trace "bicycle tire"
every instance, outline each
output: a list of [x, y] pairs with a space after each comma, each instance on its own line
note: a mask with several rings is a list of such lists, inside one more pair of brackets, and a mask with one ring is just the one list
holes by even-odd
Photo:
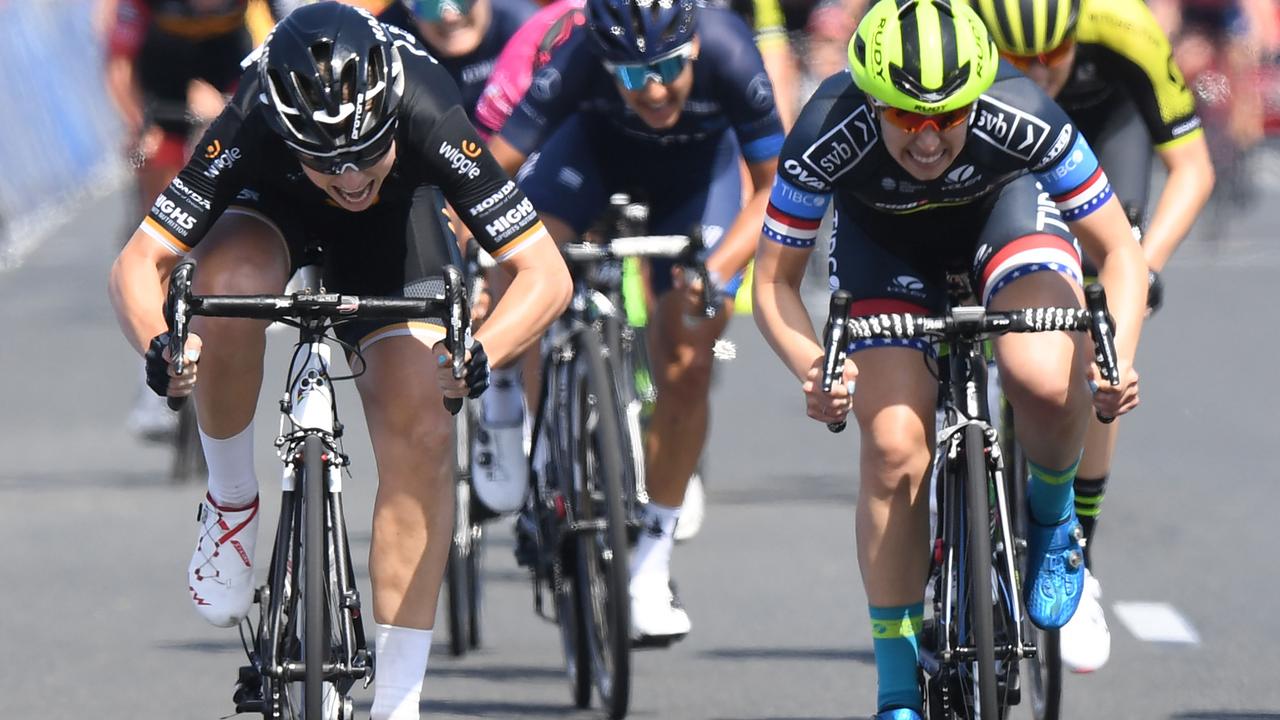
[[560, 573], [573, 569], [568, 577], [562, 574], [553, 575], [551, 584], [556, 611], [556, 618], [572, 697], [575, 707], [582, 709], [590, 707], [593, 686], [589, 651], [579, 584], [575, 581], [578, 551], [578, 543], [575, 538], [566, 534], [557, 536], [563, 539], [558, 549], [560, 557], [554, 566], [561, 568]]
[[323, 718], [324, 664], [329, 660], [330, 640], [327, 609], [328, 575], [326, 527], [327, 507], [325, 501], [327, 481], [326, 467], [323, 456], [323, 443], [318, 436], [310, 435], [305, 438], [303, 449], [304, 480], [303, 529], [304, 563], [303, 587], [304, 621], [303, 641], [304, 669], [304, 717], [309, 718]]
[[604, 520], [604, 532], [579, 533], [576, 581], [583, 608], [594, 686], [609, 719], [618, 720], [626, 716], [630, 692], [630, 610], [628, 550], [622, 485], [628, 471], [624, 461], [624, 420], [620, 414], [615, 385], [599, 339], [591, 332], [580, 333], [575, 357], [583, 374], [575, 376], [576, 445], [575, 454], [575, 509], [578, 520], [584, 524]]
[[998, 707], [994, 639], [994, 624], [992, 594], [992, 561], [989, 486], [985, 450], [984, 434], [981, 428], [970, 424], [964, 432], [966, 470], [965, 487], [965, 515], [968, 550], [967, 565], [969, 639], [976, 651], [975, 680], [974, 687], [977, 697], [974, 709], [983, 720], [995, 720], [1000, 717]]
[[177, 485], [204, 479], [207, 475], [207, 467], [198, 430], [198, 424], [193, 401], [187, 401], [179, 412], [176, 435], [174, 439], [174, 451], [171, 469], [171, 479]]
[[471, 603], [468, 596], [471, 585], [468, 576], [470, 557], [469, 538], [464, 536], [470, 529], [469, 508], [470, 500], [469, 485], [460, 479], [455, 481], [455, 523], [457, 527], [452, 535], [445, 576], [446, 594], [446, 607], [450, 654], [454, 657], [463, 657], [468, 650], [471, 621], [469, 614]]
[[468, 644], [470, 649], [478, 649], [482, 643], [481, 621], [482, 599], [482, 583], [484, 536], [483, 524], [472, 523], [471, 528], [471, 539], [466, 568], [468, 611]]
[[289, 628], [290, 622], [296, 618], [297, 580], [295, 565], [301, 533], [300, 516], [296, 492], [286, 491], [282, 495], [279, 519], [268, 575], [268, 584], [259, 591], [260, 618], [258, 629], [258, 670], [261, 676], [264, 718], [285, 718], [288, 707], [288, 681], [270, 675], [269, 671], [297, 658], [290, 658], [291, 634]]
[[[1063, 683], [1059, 630], [1046, 631], [1037, 627], [1026, 618], [1024, 609], [1024, 632], [1033, 633], [1036, 638], [1037, 656], [1028, 661], [1030, 665], [1031, 710], [1035, 720], [1060, 720]], [[1028, 510], [1026, 492], [1028, 479], [1026, 460], [1021, 448], [1009, 432], [1008, 457], [1012, 458], [1008, 473], [1010, 490], [1009, 494], [1014, 531], [1022, 541], [1027, 537]], [[1025, 579], [1027, 572], [1025, 542], [1019, 542], [1018, 568], [1021, 579]], [[1012, 428], [1011, 418], [1006, 417], [1005, 428]]]

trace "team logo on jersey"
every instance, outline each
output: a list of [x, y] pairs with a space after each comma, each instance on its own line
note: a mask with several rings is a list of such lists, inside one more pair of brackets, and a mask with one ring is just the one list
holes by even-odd
[[555, 67], [545, 66], [533, 78], [529, 90], [530, 94], [536, 99], [546, 101], [559, 94], [561, 83], [561, 75]]
[[959, 184], [971, 179], [974, 175], [975, 171], [974, 165], [966, 164], [955, 168], [948, 172], [945, 178], [947, 184]]
[[211, 179], [216, 179], [220, 173], [233, 167], [242, 157], [242, 151], [237, 147], [223, 149], [219, 141], [215, 140], [213, 144], [209, 145], [204, 153], [209, 160], [208, 166], [202, 174]]
[[468, 140], [463, 140], [461, 143], [461, 149], [464, 155], [470, 158], [475, 158], [479, 156], [481, 152], [481, 148], [478, 144]]
[[479, 152], [479, 146], [463, 140], [464, 150], [455, 147], [447, 141], [442, 141], [438, 152], [444, 158], [457, 174], [474, 180], [479, 177], [481, 170], [479, 165], [465, 149], [468, 145], [475, 150], [477, 156]]
[[774, 101], [774, 96], [772, 87], [769, 79], [766, 73], [762, 72], [754, 77], [750, 82], [747, 89], [747, 94], [748, 100], [752, 107], [762, 110], [771, 106]]
[[973, 126], [974, 134], [1011, 155], [1029, 161], [1036, 156], [1036, 152], [1046, 139], [1051, 129], [1049, 125], [1039, 118], [989, 97], [984, 97], [979, 103], [979, 115]]
[[828, 182], [832, 182], [852, 168], [878, 140], [878, 129], [866, 106], [862, 105], [838, 125], [810, 146], [802, 155], [803, 159]]

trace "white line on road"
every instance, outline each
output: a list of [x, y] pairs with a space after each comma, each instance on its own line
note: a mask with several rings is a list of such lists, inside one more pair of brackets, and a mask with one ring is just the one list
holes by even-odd
[[1143, 641], [1175, 643], [1199, 644], [1199, 635], [1189, 621], [1170, 604], [1151, 602], [1116, 602], [1114, 606], [1115, 613], [1134, 636]]

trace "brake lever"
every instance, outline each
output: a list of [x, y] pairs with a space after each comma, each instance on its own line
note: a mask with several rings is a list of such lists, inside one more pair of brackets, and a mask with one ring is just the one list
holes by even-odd
[[[175, 376], [182, 376], [186, 370], [185, 347], [189, 334], [191, 284], [196, 262], [193, 258], [186, 258], [175, 266], [171, 272], [169, 285], [165, 306], [165, 316], [169, 332], [169, 344], [170, 362]], [[187, 402], [187, 396], [166, 398], [167, 405], [172, 410], [178, 410]]]
[[[843, 289], [834, 291], [830, 300], [828, 320], [824, 332], [824, 356], [822, 382], [823, 393], [830, 393], [837, 379], [843, 377], [843, 364], [847, 356], [848, 334], [848, 325], [847, 321], [852, 298], [849, 292]], [[840, 433], [847, 427], [846, 420], [826, 424], [831, 433]]]

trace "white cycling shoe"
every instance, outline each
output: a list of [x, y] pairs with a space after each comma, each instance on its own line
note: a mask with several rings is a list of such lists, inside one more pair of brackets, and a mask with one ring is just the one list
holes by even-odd
[[1099, 669], [1105, 665], [1110, 655], [1111, 641], [1101, 600], [1102, 594], [1099, 581], [1086, 569], [1085, 573], [1084, 588], [1078, 608], [1071, 620], [1060, 629], [1060, 652], [1063, 663], [1071, 671], [1077, 673], [1088, 673]]
[[491, 427], [482, 422], [478, 423], [472, 443], [472, 485], [477, 498], [490, 511], [500, 514], [515, 512], [523, 506], [529, 485], [523, 421], [514, 425]]
[[631, 630], [632, 640], [639, 644], [668, 644], [686, 636], [691, 631], [691, 622], [669, 583], [662, 578], [632, 579], [630, 585], [631, 607]]
[[188, 569], [189, 592], [196, 610], [207, 622], [219, 627], [236, 626], [247, 614], [253, 598], [253, 562], [258, 522], [259, 501], [256, 497], [250, 506], [236, 510], [225, 510], [218, 507], [207, 493], [198, 510], [200, 528], [195, 551]]
[[705, 507], [706, 497], [704, 484], [699, 471], [695, 471], [691, 477], [687, 486], [674, 532], [674, 539], [678, 542], [686, 541], [696, 536], [701, 529], [705, 515]]

